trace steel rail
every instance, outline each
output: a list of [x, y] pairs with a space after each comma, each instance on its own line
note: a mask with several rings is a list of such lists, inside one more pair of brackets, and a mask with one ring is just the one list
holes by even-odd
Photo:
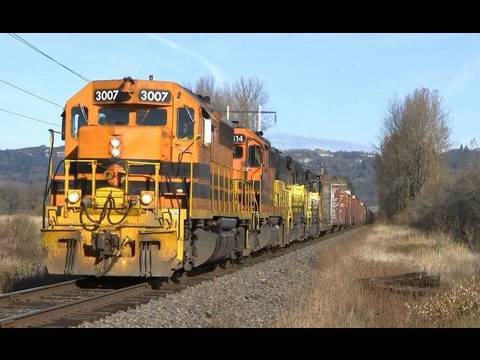
[[41, 322], [50, 321], [68, 314], [94, 307], [97, 307], [113, 301], [117, 301], [121, 298], [142, 292], [148, 288], [147, 283], [142, 283], [111, 291], [103, 294], [99, 294], [94, 296], [45, 308], [13, 316], [6, 318], [0, 319], [0, 328], [9, 327], [20, 327], [31, 326]]
[[0, 304], [15, 303], [21, 301], [30, 301], [34, 299], [45, 295], [53, 290], [61, 290], [65, 289], [76, 288], [79, 281], [84, 280], [84, 278], [78, 279], [62, 282], [52, 284], [33, 288], [12, 292], [0, 295]]

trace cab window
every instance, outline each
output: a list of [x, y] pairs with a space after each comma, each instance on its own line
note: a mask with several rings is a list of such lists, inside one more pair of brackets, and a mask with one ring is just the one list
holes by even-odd
[[78, 107], [73, 107], [71, 111], [71, 136], [75, 138], [77, 138], [80, 127], [87, 125], [88, 119], [88, 109], [85, 107], [76, 106]]
[[235, 159], [239, 159], [243, 158], [243, 146], [239, 146], [238, 145], [234, 146], [233, 156]]
[[261, 147], [256, 145], [253, 145], [248, 147], [248, 166], [253, 167], [257, 167], [261, 166], [262, 160], [262, 154]]
[[136, 115], [136, 121], [137, 125], [142, 126], [162, 126], [166, 125], [167, 121], [167, 109], [157, 108], [155, 109], [147, 109], [137, 110]]
[[193, 139], [194, 125], [193, 121], [194, 117], [194, 109], [189, 107], [183, 107], [178, 109], [177, 118], [177, 137], [180, 139]]
[[99, 110], [98, 117], [98, 125], [128, 125], [129, 121], [129, 110], [125, 109], [107, 108], [103, 108]]

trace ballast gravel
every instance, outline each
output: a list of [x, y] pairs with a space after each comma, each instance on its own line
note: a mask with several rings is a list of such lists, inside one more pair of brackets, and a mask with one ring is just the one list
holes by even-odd
[[82, 323], [79, 327], [89, 328], [112, 327], [148, 327], [152, 328], [175, 327], [269, 327], [273, 325], [277, 318], [290, 302], [312, 284], [312, 277], [315, 271], [313, 265], [319, 253], [327, 243], [343, 236], [339, 236], [321, 241], [275, 258], [201, 283], [165, 297], [153, 300], [147, 303], [125, 311], [120, 311], [98, 321]]

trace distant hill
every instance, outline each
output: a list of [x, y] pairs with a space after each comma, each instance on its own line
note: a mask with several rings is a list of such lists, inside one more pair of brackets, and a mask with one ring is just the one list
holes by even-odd
[[445, 153], [447, 166], [454, 174], [466, 168], [476, 165], [480, 164], [480, 148], [470, 149], [466, 146], [462, 146], [457, 149], [453, 149]]
[[320, 148], [331, 151], [373, 151], [373, 146], [365, 144], [347, 141], [333, 140], [331, 139], [319, 138], [312, 136], [303, 136], [291, 134], [281, 133], [274, 129], [265, 130], [265, 137], [271, 141], [272, 145], [279, 149], [284, 151], [287, 149], [307, 149], [312, 150]]
[[378, 202], [375, 185], [374, 154], [372, 153], [360, 151], [340, 151], [334, 152], [318, 149], [311, 150], [305, 149], [292, 149], [284, 152], [301, 162], [316, 174], [320, 174], [322, 166], [327, 174], [344, 177], [348, 179], [352, 188], [352, 191], [370, 206], [376, 206]]
[[[17, 182], [25, 184], [35, 184], [39, 182], [44, 183], [48, 168], [48, 159], [49, 151], [47, 146], [36, 147], [8, 150], [0, 150], [0, 183], [5, 182]], [[57, 161], [64, 156], [64, 150], [63, 146], [54, 148], [54, 161]]]

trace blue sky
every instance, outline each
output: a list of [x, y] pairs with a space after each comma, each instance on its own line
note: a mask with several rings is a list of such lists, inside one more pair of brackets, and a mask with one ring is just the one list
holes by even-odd
[[[182, 83], [194, 83], [197, 78], [211, 73], [219, 83], [235, 80], [239, 76], [256, 76], [263, 80], [270, 95], [268, 110], [278, 111], [278, 126], [270, 131], [285, 137], [291, 134], [297, 137], [325, 139], [358, 144], [365, 147], [377, 143], [380, 123], [389, 101], [394, 96], [401, 97], [418, 87], [438, 89], [443, 96], [451, 119], [453, 144], [468, 144], [473, 137], [480, 138], [480, 103], [477, 99], [480, 93], [480, 35], [474, 34], [18, 34], [50, 55], [90, 79], [122, 78], [129, 75], [135, 78], [147, 78], [150, 73], [157, 79], [170, 80]], [[85, 82], [6, 34], [0, 34], [0, 78], [61, 104], [85, 85]], [[34, 146], [48, 143], [48, 126], [0, 112], [0, 149]], [[61, 109], [29, 96], [0, 83], [0, 107], [48, 121], [60, 123]]]

